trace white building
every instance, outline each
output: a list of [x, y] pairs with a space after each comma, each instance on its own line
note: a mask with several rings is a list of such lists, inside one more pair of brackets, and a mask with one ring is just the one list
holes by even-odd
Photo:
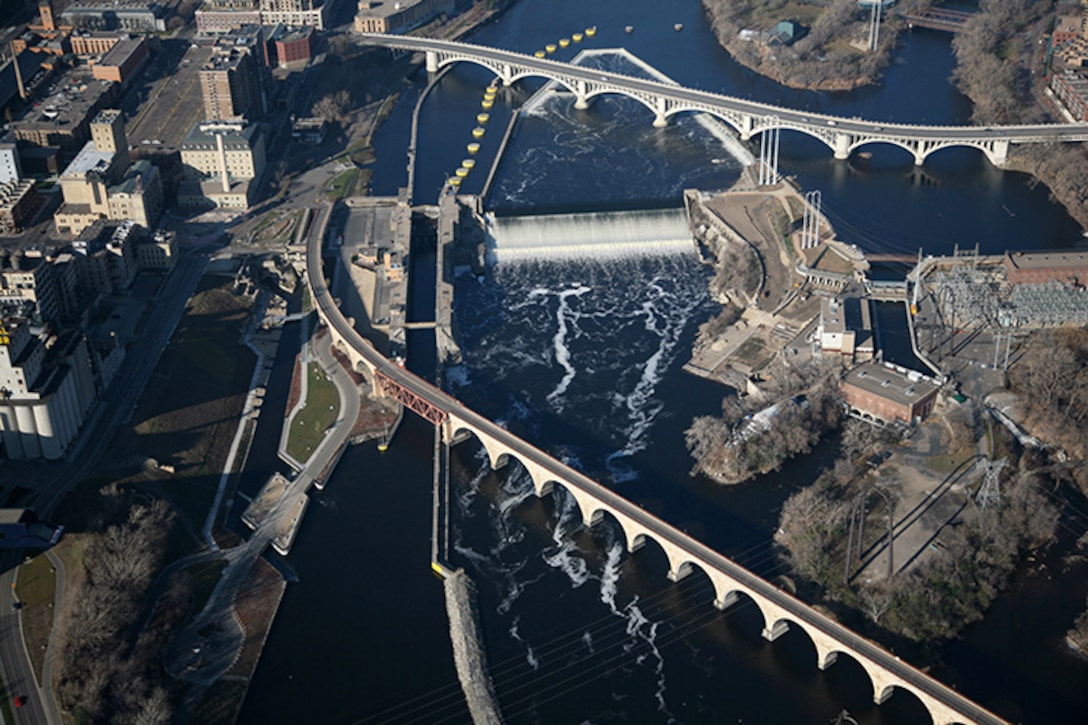
[[17, 182], [21, 179], [22, 175], [21, 165], [17, 148], [14, 143], [4, 142], [0, 142], [0, 184], [12, 182]]
[[5, 457], [12, 459], [59, 459], [74, 439], [97, 397], [92, 352], [85, 336], [73, 331], [40, 339], [31, 334], [30, 325], [20, 318], [7, 318], [0, 321], [0, 439]]

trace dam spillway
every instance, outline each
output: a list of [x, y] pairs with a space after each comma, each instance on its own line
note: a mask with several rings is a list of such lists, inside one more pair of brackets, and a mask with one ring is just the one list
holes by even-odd
[[553, 260], [687, 253], [695, 250], [685, 209], [676, 208], [506, 216], [486, 215], [488, 261], [498, 263], [532, 259]]

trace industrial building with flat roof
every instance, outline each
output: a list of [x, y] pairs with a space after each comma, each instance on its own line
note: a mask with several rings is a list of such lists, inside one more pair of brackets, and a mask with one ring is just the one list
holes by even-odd
[[92, 68], [92, 74], [96, 79], [111, 81], [124, 85], [131, 78], [139, 72], [148, 56], [148, 44], [145, 37], [136, 37], [122, 40], [113, 45]]
[[34, 105], [29, 107], [22, 118], [11, 123], [12, 133], [19, 146], [57, 147], [73, 156], [90, 138], [89, 124], [99, 111], [112, 105], [118, 94], [118, 87], [114, 82], [94, 79], [91, 74], [84, 70], [71, 72], [54, 80], [53, 92]]
[[919, 373], [887, 365], [871, 363], [861, 365], [848, 372], [841, 384], [841, 390], [847, 404], [855, 414], [863, 418], [885, 422], [911, 424], [922, 419], [933, 409], [939, 387], [935, 381]]
[[67, 24], [77, 28], [105, 30], [121, 29], [140, 32], [160, 32], [166, 30], [166, 19], [170, 9], [155, 2], [143, 2], [139, 0], [77, 0], [69, 5], [61, 15], [62, 20]]
[[359, 0], [354, 23], [355, 32], [380, 33], [403, 33], [422, 25], [441, 14], [453, 15], [455, 11], [455, 3], [451, 0], [402, 0], [396, 3], [389, 0]]
[[1073, 250], [1059, 250], [1042, 252], [1007, 252], [1004, 256], [1004, 264], [1008, 281], [1012, 284], [1044, 284], [1052, 282], [1060, 282], [1077, 286], [1088, 286], [1088, 252]]

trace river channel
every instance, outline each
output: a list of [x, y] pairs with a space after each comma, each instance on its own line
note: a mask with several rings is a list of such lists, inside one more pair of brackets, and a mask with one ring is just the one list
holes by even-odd
[[[754, 606], [714, 611], [708, 579], [698, 572], [672, 585], [661, 551], [650, 545], [630, 557], [609, 525], [578, 531], [570, 502], [561, 496], [538, 500], [517, 463], [492, 473], [478, 448], [465, 443], [454, 458], [453, 560], [477, 580], [483, 629], [500, 707], [510, 722], [614, 722], [827, 723], [845, 708], [861, 723], [925, 723], [928, 717], [915, 700], [899, 695], [877, 707], [860, 668], [846, 658], [820, 673], [811, 643], [795, 631], [767, 644]], [[698, 325], [715, 312], [706, 294], [706, 271], [692, 254], [628, 259], [541, 260], [493, 266], [485, 275], [457, 277], [455, 313], [464, 344], [464, 364], [447, 375], [447, 387], [471, 406], [766, 577], [783, 573], [770, 544], [783, 499], [812, 480], [834, 455], [834, 440], [762, 479], [726, 489], [692, 476], [682, 434], [694, 415], [714, 414], [725, 391], [681, 371]], [[289, 586], [242, 714], [242, 723], [464, 722], [469, 719], [453, 668], [441, 583], [429, 572], [432, 431], [409, 415], [389, 451], [381, 455], [370, 445], [350, 449], [307, 515], [288, 561], [299, 580]], [[933, 154], [919, 170], [903, 150], [873, 145], [871, 157], [836, 162], [823, 144], [796, 133], [783, 132], [781, 169], [807, 190], [818, 189], [840, 237], [870, 251], [938, 254], [978, 244], [983, 253], [1073, 246], [1081, 239], [1079, 227], [1025, 176], [1000, 172], [973, 150], [951, 149]], [[599, 31], [583, 48], [622, 48], [684, 85], [825, 113], [901, 122], [968, 123], [971, 104], [947, 85], [953, 63], [948, 36], [922, 31], [904, 35], [883, 85], [836, 95], [787, 90], [734, 64], [707, 28], [699, 0], [520, 0], [496, 22], [478, 31], [469, 41], [528, 53], [594, 25]], [[485, 205], [503, 214], [676, 207], [683, 187], [722, 188], [735, 180], [740, 166], [716, 133], [685, 118], [653, 130], [649, 110], [625, 99], [598, 98], [587, 111], [574, 111], [558, 94], [520, 121]], [[1010, 593], [943, 653], [942, 679], [1012, 721], [1075, 724], [1088, 721], [1088, 668], [1061, 649], [1060, 638], [1086, 596], [1084, 582], [1063, 582], [1056, 555], [1020, 572]], [[414, 202], [430, 204], [465, 154], [488, 73], [463, 63], [443, 78], [422, 107]], [[392, 195], [406, 183], [404, 164], [411, 114], [427, 76], [420, 72], [377, 134], [373, 194]], [[500, 93], [478, 158], [489, 165], [509, 117], [541, 84], [525, 81]], [[434, 360], [409, 339], [409, 364], [423, 375], [432, 373]], [[486, 174], [474, 172], [462, 189], [478, 193]], [[274, 455], [270, 445], [254, 444], [253, 461]]]

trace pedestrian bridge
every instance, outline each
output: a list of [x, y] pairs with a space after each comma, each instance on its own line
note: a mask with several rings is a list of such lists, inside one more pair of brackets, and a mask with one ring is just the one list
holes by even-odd
[[392, 397], [441, 429], [446, 442], [455, 442], [469, 434], [477, 438], [486, 451], [492, 466], [497, 469], [513, 458], [519, 460], [530, 475], [537, 494], [543, 496], [559, 486], [575, 500], [588, 527], [610, 517], [622, 528], [630, 553], [654, 541], [668, 558], [668, 579], [677, 581], [699, 567], [714, 585], [714, 605], [723, 610], [745, 597], [755, 603], [764, 620], [763, 636], [772, 641], [793, 625], [806, 633], [815, 646], [818, 667], [825, 670], [840, 654], [856, 660], [871, 679], [874, 701], [881, 704], [899, 690], [909, 692], [927, 708], [935, 725], [979, 723], [987, 725], [1005, 722], [968, 699], [833, 620], [669, 524], [463, 405], [456, 399], [381, 355], [352, 325], [337, 306], [326, 284], [321, 250], [331, 207], [326, 201], [319, 213], [307, 245], [307, 280], [320, 318], [356, 370], [369, 376], [376, 393]]
[[847, 159], [858, 147], [881, 142], [901, 147], [913, 155], [915, 163], [921, 166], [930, 154], [948, 147], [969, 147], [978, 149], [997, 167], [1005, 166], [1011, 144], [1088, 142], [1088, 123], [982, 127], [968, 126], [932, 126], [888, 123], [817, 114], [669, 84], [473, 44], [398, 35], [362, 33], [354, 35], [360, 44], [425, 53], [427, 70], [432, 73], [452, 63], [467, 62], [489, 69], [507, 86], [525, 77], [543, 77], [562, 85], [575, 96], [575, 108], [587, 108], [591, 100], [600, 95], [619, 94], [638, 100], [652, 112], [655, 126], [665, 127], [670, 117], [680, 113], [701, 112], [715, 116], [735, 129], [743, 141], [775, 128], [796, 130], [826, 143], [837, 159]]

